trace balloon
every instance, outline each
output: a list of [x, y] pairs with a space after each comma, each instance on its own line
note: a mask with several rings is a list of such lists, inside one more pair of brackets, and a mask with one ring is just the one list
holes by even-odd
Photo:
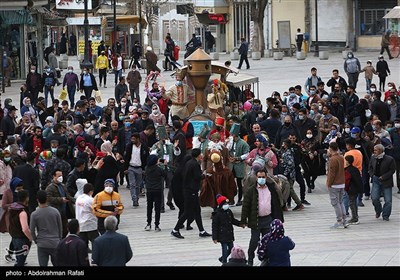
[[248, 101], [246, 101], [243, 106], [243, 107], [245, 111], [249, 111], [252, 107], [252, 104]]

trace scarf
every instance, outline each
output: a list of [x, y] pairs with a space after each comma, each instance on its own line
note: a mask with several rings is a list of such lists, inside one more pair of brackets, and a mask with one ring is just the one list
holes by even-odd
[[283, 223], [278, 219], [274, 219], [271, 223], [271, 229], [269, 233], [265, 234], [259, 243], [258, 250], [257, 252], [259, 260], [263, 260], [268, 257], [268, 243], [272, 242], [276, 242], [284, 237], [284, 232]]

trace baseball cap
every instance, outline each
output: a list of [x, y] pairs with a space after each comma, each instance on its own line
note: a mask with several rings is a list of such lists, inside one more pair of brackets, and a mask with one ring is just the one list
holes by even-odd
[[351, 129], [351, 133], [360, 133], [361, 131], [359, 127], [354, 127]]

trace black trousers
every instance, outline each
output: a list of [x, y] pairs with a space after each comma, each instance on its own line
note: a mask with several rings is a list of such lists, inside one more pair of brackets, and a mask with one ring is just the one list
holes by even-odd
[[199, 194], [195, 193], [184, 192], [184, 210], [183, 214], [179, 217], [178, 221], [174, 229], [178, 232], [181, 227], [183, 227], [183, 224], [186, 220], [189, 221], [195, 220], [198, 228], [200, 232], [204, 231], [204, 228], [202, 223], [201, 212], [200, 204], [198, 195]]
[[157, 192], [158, 191], [154, 192], [148, 192], [146, 193], [147, 201], [147, 224], [151, 224], [152, 220], [152, 212], [153, 206], [154, 204], [155, 214], [155, 224], [156, 228], [159, 225], [160, 221], [161, 205], [162, 193], [161, 191]]
[[250, 68], [249, 62], [248, 59], [247, 54], [241, 54], [240, 56], [240, 60], [239, 64], [238, 69], [240, 69], [243, 63], [244, 60], [246, 63], [246, 67], [249, 68]]

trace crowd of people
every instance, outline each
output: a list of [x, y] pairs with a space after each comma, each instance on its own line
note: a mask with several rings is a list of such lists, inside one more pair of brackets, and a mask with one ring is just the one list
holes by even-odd
[[[357, 207], [363, 207], [365, 200], [372, 199], [376, 218], [390, 221], [394, 172], [400, 194], [400, 93], [391, 80], [385, 92], [385, 79], [379, 86], [367, 82], [367, 93], [362, 99], [356, 92], [359, 73], [377, 74], [385, 78], [391, 70], [377, 65], [376, 69], [362, 68], [352, 54], [345, 60], [344, 69], [348, 76], [347, 82], [335, 68], [326, 86], [313, 67], [304, 84], [291, 86], [282, 95], [276, 91], [266, 99], [265, 109], [248, 86], [243, 92], [214, 83], [216, 87], [226, 89], [220, 110], [216, 110], [213, 128], [206, 126], [196, 136], [185, 104], [193, 93], [181, 75], [176, 75], [176, 84], [167, 89], [157, 83], [155, 75], [150, 88], [146, 79], [144, 104], [140, 102], [139, 43], [127, 80], [123, 75], [120, 54], [111, 59], [115, 74], [115, 97], [109, 98], [105, 107], [99, 106], [93, 92], [106, 83], [109, 59], [101, 48], [95, 68], [99, 69], [98, 79], [86, 67], [79, 78], [70, 65], [62, 83], [67, 88], [69, 101], [55, 99], [53, 92], [56, 81], [51, 69], [41, 76], [33, 65], [25, 83], [21, 88], [21, 100], [18, 110], [10, 98], [5, 100], [1, 120], [0, 192], [4, 211], [0, 222], [1, 232], [9, 232], [12, 239], [6, 259], [22, 267], [33, 241], [37, 245], [39, 265], [47, 267], [49, 258], [54, 265], [124, 265], [133, 257], [128, 238], [115, 232], [125, 208], [118, 190], [125, 185], [129, 190], [132, 208], [138, 208], [141, 196], [147, 199], [147, 215], [144, 230], [152, 230], [154, 208], [154, 231], [161, 232], [161, 216], [167, 206], [172, 210], [179, 208], [177, 222], [171, 233], [174, 238], [183, 239], [179, 229], [192, 229], [191, 222], [196, 221], [200, 237], [210, 237], [222, 247], [221, 263], [228, 266], [232, 262], [253, 265], [256, 252], [263, 265], [290, 265], [289, 251], [295, 247], [293, 241], [283, 235], [284, 213], [290, 209], [300, 211], [310, 204], [305, 197], [314, 191], [317, 177], [326, 174], [330, 200], [335, 210], [336, 220], [332, 227], [339, 230], [360, 223]], [[233, 225], [251, 228], [247, 262], [243, 260], [243, 249], [234, 245]], [[212, 234], [208, 233], [203, 226], [200, 207], [213, 207]], [[242, 207], [240, 219], [236, 219], [230, 210], [232, 206]], [[109, 249], [108, 242], [115, 242], [115, 252]], [[72, 250], [79, 250], [81, 254], [70, 258]], [[78, 88], [82, 94], [75, 103], [75, 96]], [[48, 107], [47, 93], [50, 93], [52, 105]], [[298, 195], [294, 189], [295, 181], [300, 186]], [[383, 207], [379, 199], [382, 195], [385, 201]], [[38, 95], [44, 88], [45, 97]], [[92, 262], [87, 256], [92, 251]]]

